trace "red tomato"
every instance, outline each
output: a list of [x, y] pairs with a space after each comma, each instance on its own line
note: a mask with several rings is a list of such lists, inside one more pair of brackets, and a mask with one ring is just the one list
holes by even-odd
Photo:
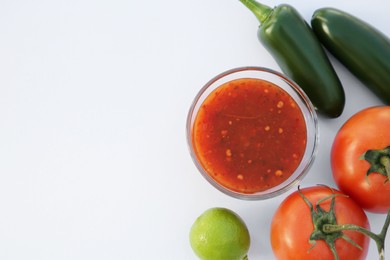
[[373, 171], [367, 178], [367, 172], [372, 164], [360, 157], [368, 150], [372, 150], [383, 149], [390, 146], [390, 106], [380, 106], [365, 109], [352, 116], [341, 128], [335, 137], [331, 152], [331, 162], [334, 179], [340, 190], [347, 194], [352, 198], [365, 210], [376, 213], [384, 213], [388, 211], [390, 207], [390, 181], [387, 181], [388, 177]]
[[[324, 240], [316, 240], [316, 244], [311, 244], [309, 240], [314, 230], [311, 210], [297, 190], [287, 197], [278, 208], [273, 218], [271, 226], [271, 243], [273, 251], [277, 259], [287, 260], [292, 259], [299, 259], [303, 260], [307, 259], [330, 260], [335, 260], [334, 256], [329, 247]], [[351, 198], [344, 196], [335, 196], [334, 213], [336, 218], [337, 224], [354, 224], [369, 230], [369, 223], [365, 212]], [[342, 238], [338, 238], [334, 240], [334, 245], [340, 260], [350, 259], [352, 260], [365, 259], [368, 251], [369, 241], [369, 237], [355, 231], [342, 231], [343, 234], [347, 236], [363, 249], [361, 250], [354, 246]], [[316, 208], [316, 203], [320, 200], [335, 194], [342, 194], [338, 191], [322, 186], [306, 188], [301, 190], [302, 194], [310, 201], [314, 208]], [[329, 198], [319, 204], [323, 210], [329, 211], [331, 207], [331, 199]]]

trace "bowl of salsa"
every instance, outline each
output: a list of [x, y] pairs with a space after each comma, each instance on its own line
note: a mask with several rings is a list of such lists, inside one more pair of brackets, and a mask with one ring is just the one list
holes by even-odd
[[216, 188], [226, 194], [239, 199], [258, 200], [270, 198], [283, 193], [300, 182], [309, 170], [315, 158], [318, 141], [318, 125], [316, 112], [312, 104], [304, 92], [298, 85], [281, 73], [263, 67], [242, 67], [226, 71], [211, 79], [197, 94], [189, 110], [186, 127], [188, 144], [191, 156], [196, 166], [205, 179]]

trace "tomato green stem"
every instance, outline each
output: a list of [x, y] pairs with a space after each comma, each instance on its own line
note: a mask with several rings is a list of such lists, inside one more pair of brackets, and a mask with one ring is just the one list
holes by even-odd
[[367, 176], [373, 173], [378, 173], [386, 177], [386, 181], [390, 181], [390, 146], [386, 147], [387, 148], [376, 150], [367, 150], [361, 157], [361, 159], [363, 159], [367, 161], [370, 165], [370, 167], [367, 172], [366, 175]]
[[266, 5], [260, 3], [254, 0], [241, 0], [239, 1], [245, 5], [245, 6], [251, 10], [261, 24], [269, 17], [273, 10], [274, 9]]
[[385, 247], [385, 240], [388, 229], [390, 222], [390, 210], [389, 210], [384, 224], [380, 233], [376, 234], [366, 229], [356, 225], [352, 224], [327, 224], [323, 225], [323, 232], [329, 234], [342, 231], [345, 230], [349, 230], [356, 231], [368, 236], [373, 239], [376, 243], [379, 255], [379, 260], [384, 260], [385, 258], [384, 252], [385, 250], [384, 245]]
[[388, 180], [390, 180], [390, 157], [388, 156], [384, 156], [382, 157], [381, 157], [380, 161], [383, 166], [385, 167], [385, 171], [387, 175]]
[[[298, 187], [299, 193], [310, 209], [312, 217], [313, 227], [314, 229], [309, 238], [309, 242], [314, 246], [318, 240], [324, 241], [329, 247], [333, 255], [335, 260], [340, 260], [335, 246], [335, 241], [340, 238], [343, 239], [352, 245], [358, 248], [362, 248], [358, 245], [341, 231], [335, 231], [331, 233], [327, 233], [323, 231], [325, 225], [337, 226], [337, 221], [334, 209], [335, 205], [335, 200], [336, 196], [345, 196], [342, 194], [335, 194], [333, 190], [330, 188], [333, 194], [329, 196], [323, 198], [317, 201], [317, 202], [314, 206], [310, 200], [305, 197]], [[320, 204], [329, 199], [331, 199], [330, 207], [329, 211], [325, 211]]]

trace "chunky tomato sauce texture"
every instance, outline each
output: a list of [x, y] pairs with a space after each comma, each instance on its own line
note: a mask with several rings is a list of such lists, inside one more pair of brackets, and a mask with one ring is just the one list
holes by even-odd
[[288, 93], [272, 83], [258, 79], [246, 78], [228, 82], [215, 89], [205, 100], [201, 106], [195, 119], [192, 135], [192, 140], [196, 155], [200, 163], [211, 177], [221, 185], [231, 190], [248, 194], [266, 190], [283, 182], [294, 172], [302, 160], [306, 148], [307, 133], [305, 121], [302, 112], [297, 104]]

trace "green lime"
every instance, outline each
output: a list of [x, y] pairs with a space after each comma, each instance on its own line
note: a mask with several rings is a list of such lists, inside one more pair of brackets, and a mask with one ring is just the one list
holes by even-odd
[[247, 254], [250, 244], [250, 236], [246, 225], [242, 219], [234, 212], [225, 208], [212, 208], [207, 210], [198, 217], [192, 226], [190, 232], [190, 239], [191, 247], [200, 259], [205, 260], [238, 260], [247, 259]]

